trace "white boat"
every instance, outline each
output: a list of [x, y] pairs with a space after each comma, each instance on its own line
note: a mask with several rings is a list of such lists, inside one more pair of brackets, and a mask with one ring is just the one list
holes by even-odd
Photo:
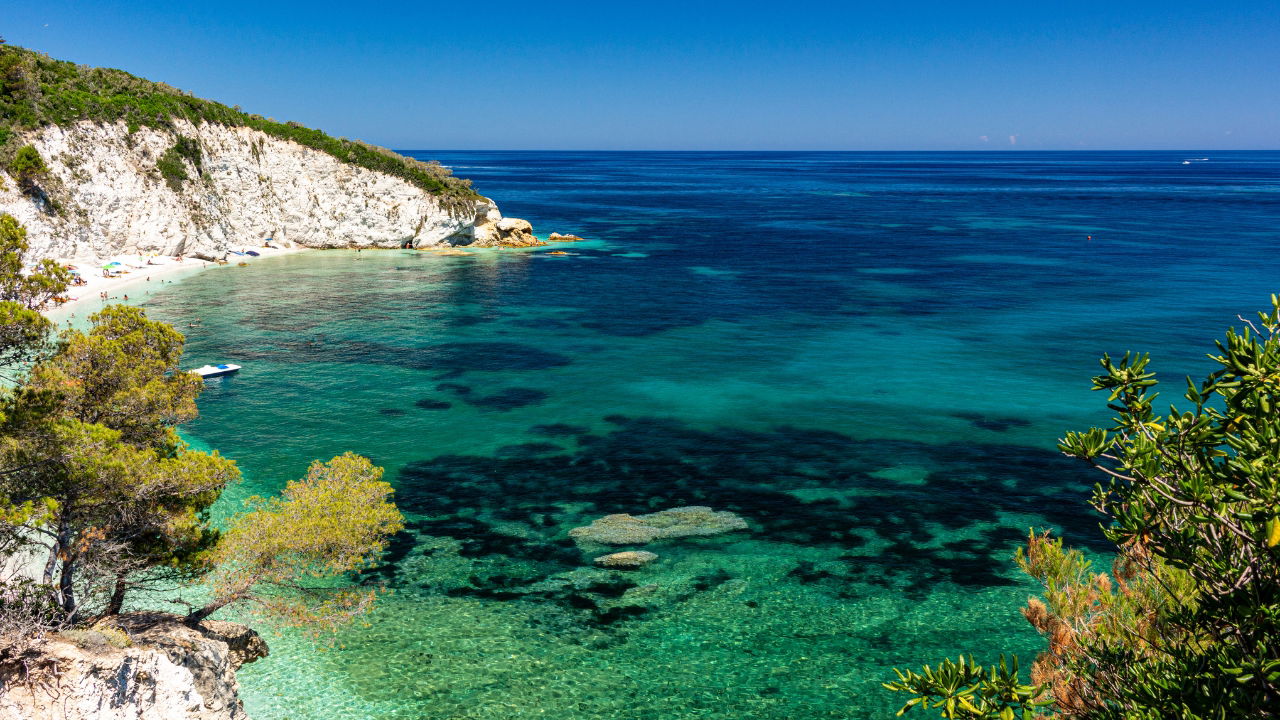
[[216, 365], [206, 365], [200, 368], [195, 369], [188, 371], [200, 376], [205, 379], [215, 377], [225, 376], [239, 371], [241, 366], [233, 364], [220, 364]]

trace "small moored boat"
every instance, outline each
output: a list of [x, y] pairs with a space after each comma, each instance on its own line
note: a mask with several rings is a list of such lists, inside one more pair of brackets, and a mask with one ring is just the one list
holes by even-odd
[[188, 371], [200, 376], [205, 379], [215, 377], [225, 376], [239, 371], [241, 366], [233, 364], [220, 364], [216, 365], [206, 365], [200, 368], [195, 369]]

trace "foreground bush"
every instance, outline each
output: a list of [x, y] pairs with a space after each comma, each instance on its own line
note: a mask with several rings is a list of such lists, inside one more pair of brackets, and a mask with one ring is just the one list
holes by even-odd
[[[1118, 546], [1111, 573], [1095, 573], [1083, 556], [1046, 535], [1033, 534], [1017, 558], [1019, 566], [1042, 583], [1045, 597], [1031, 599], [1022, 613], [1050, 642], [1033, 666], [1030, 680], [1063, 717], [1155, 720], [1170, 718], [1272, 718], [1280, 716], [1280, 412], [1280, 298], [1272, 296], [1270, 310], [1226, 333], [1211, 357], [1220, 367], [1198, 383], [1187, 378], [1184, 405], [1159, 414], [1154, 410], [1156, 375], [1148, 369], [1149, 356], [1128, 353], [1118, 361], [1105, 356], [1093, 388], [1108, 392], [1108, 407], [1116, 414], [1112, 428], [1067, 433], [1058, 446], [1066, 454], [1089, 463], [1105, 478], [1095, 489], [1091, 505], [1105, 517], [1104, 534]], [[956, 693], [947, 683], [926, 680], [885, 686], [917, 696], [904, 709], [944, 701]], [[966, 708], [948, 717], [1011, 718], [1004, 707]]]

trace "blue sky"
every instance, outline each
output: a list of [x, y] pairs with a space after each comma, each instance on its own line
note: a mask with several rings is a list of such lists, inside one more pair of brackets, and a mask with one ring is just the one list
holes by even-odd
[[375, 3], [167, 2], [10, 2], [0, 13], [0, 33], [10, 42], [79, 63], [118, 67], [251, 111], [402, 149], [1140, 149], [1280, 149], [1280, 3], [1272, 2], [1064, 2], [972, 3], [779, 1], [701, 2], [385, 2]]

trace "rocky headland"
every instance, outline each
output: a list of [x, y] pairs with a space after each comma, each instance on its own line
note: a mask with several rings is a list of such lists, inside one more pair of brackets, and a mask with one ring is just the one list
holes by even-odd
[[176, 616], [154, 613], [117, 616], [109, 626], [64, 632], [17, 661], [0, 666], [0, 717], [30, 720], [244, 720], [247, 716], [240, 701], [235, 671], [244, 664], [266, 656], [269, 648], [256, 632], [230, 622], [206, 621], [194, 628], [182, 623]]
[[[139, 127], [131, 130], [125, 122], [80, 121], [67, 125], [50, 125], [8, 140], [34, 147], [48, 168], [37, 193], [25, 189], [13, 172], [0, 171], [0, 212], [10, 213], [25, 225], [34, 255], [61, 258], [103, 258], [125, 254], [187, 255], [221, 260], [229, 250], [258, 247], [268, 238], [282, 247], [335, 248], [530, 245], [539, 244], [528, 221], [503, 217], [492, 199], [476, 196], [434, 194], [399, 177], [342, 161], [332, 155], [256, 129], [177, 119], [171, 128]], [[178, 160], [188, 179], [169, 182], [158, 168], [167, 151], [181, 139], [198, 151]]]

